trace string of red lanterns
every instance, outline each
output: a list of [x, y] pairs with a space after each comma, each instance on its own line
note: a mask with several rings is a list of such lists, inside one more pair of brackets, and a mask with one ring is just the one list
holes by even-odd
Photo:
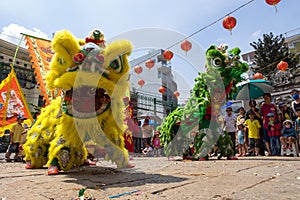
[[[213, 25], [219, 21], [223, 20], [222, 19], [226, 21], [226, 17], [221, 17], [223, 18], [218, 19], [211, 23], [196, 31], [188, 36], [182, 41], [182, 40], [172, 45], [168, 48], [166, 49], [169, 49], [180, 43], [184, 43], [185, 41], [186, 40], [196, 34]], [[163, 54], [164, 60], [165, 58], [168, 62], [173, 57], [173, 53], [171, 52], [172, 53], [168, 52], [171, 50], [166, 50]], [[228, 15], [233, 13], [244, 7], [249, 4], [255, 1], [253, 0], [251, 0], [243, 4], [226, 15], [228, 18]], [[227, 27], [227, 29], [231, 29], [235, 27], [234, 26], [233, 27], [230, 21], [231, 26], [228, 26], [226, 22], [225, 23], [225, 27]], [[279, 2], [281, 0], [274, 0], [272, 1], [277, 1]], [[235, 21], [237, 20], [234, 17]], [[182, 49], [185, 51], [187, 50]]]
[[[197, 33], [211, 26], [222, 19], [222, 18], [221, 18], [206, 26], [193, 33], [184, 40], [180, 41], [181, 43], [181, 49], [186, 52], [190, 51], [192, 47], [192, 43], [187, 40], [187, 39], [191, 37]], [[229, 30], [231, 35], [232, 33], [232, 29], [236, 27], [237, 21], [235, 17], [227, 15], [224, 19], [224, 16], [222, 24], [224, 28]], [[169, 49], [179, 43], [178, 42], [171, 46], [170, 46], [168, 50], [163, 51], [163, 58], [168, 61], [170, 61], [173, 57], [173, 52], [169, 50]], [[266, 3], [275, 7], [277, 13], [277, 9], [276, 5], [282, 0], [265, 0]], [[150, 69], [154, 67], [155, 63], [155, 61], [151, 60], [147, 60], [145, 64], [146, 67]], [[288, 69], [288, 65], [282, 64], [278, 64], [277, 68], [280, 70], [284, 70], [283, 71]], [[242, 5], [230, 13], [230, 14], [249, 4], [253, 2], [255, 0], [250, 0], [250, 1]], [[256, 73], [253, 77], [253, 79], [262, 79], [265, 77], [260, 73]], [[138, 74], [139, 74], [144, 70], [139, 68], [141, 66], [136, 66], [138, 69], [133, 70]], [[139, 85], [142, 87], [145, 83], [145, 81], [141, 79], [140, 81], [139, 79]], [[164, 93], [166, 89], [162, 86], [159, 90], [160, 93]], [[176, 91], [172, 94], [176, 97], [177, 97], [181, 94], [177, 91]]]

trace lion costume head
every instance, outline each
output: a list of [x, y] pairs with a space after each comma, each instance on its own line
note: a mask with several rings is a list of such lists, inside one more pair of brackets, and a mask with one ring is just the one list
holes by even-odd
[[[123, 111], [124, 105], [122, 100], [128, 88], [129, 70], [128, 57], [131, 53], [132, 47], [131, 43], [125, 40], [121, 40], [113, 42], [107, 45], [104, 44], [104, 34], [99, 30], [95, 30], [91, 32], [85, 41], [76, 39], [70, 32], [64, 30], [56, 33], [52, 42], [52, 46], [55, 53], [50, 65], [51, 69], [50, 73], [46, 77], [46, 84], [49, 89], [61, 89], [63, 93], [61, 100], [61, 119], [57, 125], [56, 132], [65, 134], [64, 139], [68, 133], [72, 134], [77, 133], [82, 141], [92, 140], [106, 149], [106, 159], [114, 161], [118, 167], [123, 167], [127, 165], [128, 161], [128, 153], [124, 146], [123, 134], [126, 128], [124, 121]], [[74, 138], [66, 138], [67, 141], [72, 141]]]

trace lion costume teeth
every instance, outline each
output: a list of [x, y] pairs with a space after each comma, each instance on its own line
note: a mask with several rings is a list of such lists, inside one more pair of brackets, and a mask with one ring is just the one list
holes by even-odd
[[[116, 163], [118, 167], [126, 167], [128, 163], [128, 152], [125, 148], [123, 134], [126, 128], [123, 119], [124, 119], [123, 112], [124, 107], [122, 99], [125, 95], [128, 84], [128, 80], [130, 67], [127, 58], [131, 52], [132, 46], [130, 42], [125, 40], [120, 40], [104, 46], [104, 37], [101, 31], [94, 30], [85, 43], [81, 40], [77, 40], [69, 31], [64, 30], [56, 33], [52, 42], [52, 46], [55, 53], [50, 65], [51, 69], [50, 73], [46, 77], [46, 83], [48, 88], [53, 89], [62, 89], [63, 93], [62, 97], [58, 97], [43, 109], [38, 119], [30, 131], [28, 132], [27, 141], [24, 147], [26, 156], [25, 160], [29, 162], [35, 168], [41, 168], [46, 162], [48, 166], [57, 166], [62, 170], [68, 170], [76, 166], [82, 165], [87, 157], [87, 151], [84, 145], [85, 141], [90, 140], [105, 148], [107, 154], [105, 159], [110, 160]], [[91, 42], [98, 40], [96, 44]]]

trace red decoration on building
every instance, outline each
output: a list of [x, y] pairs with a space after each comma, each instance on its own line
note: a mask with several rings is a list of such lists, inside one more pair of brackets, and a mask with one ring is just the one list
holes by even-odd
[[235, 18], [231, 16], [226, 16], [228, 17], [224, 18], [223, 22], [223, 26], [224, 28], [229, 30], [231, 34], [231, 30], [235, 27], [237, 22]]
[[255, 73], [253, 77], [253, 79], [257, 80], [258, 79], [262, 79], [265, 77], [260, 73]]
[[181, 94], [177, 91], [176, 90], [173, 94], [177, 99], [180, 95]]
[[276, 5], [282, 0], [265, 0], [266, 3], [275, 7], [276, 13], [277, 11], [277, 9]]
[[143, 86], [145, 83], [146, 82], [142, 79], [141, 79], [138, 81], [138, 85], [140, 85], [140, 87], [144, 87]]
[[149, 69], [153, 68], [155, 64], [155, 61], [150, 59], [146, 61], [145, 66]]
[[166, 92], [166, 88], [164, 87], [160, 87], [159, 90], [160, 93], [165, 93]]
[[142, 74], [143, 68], [140, 66], [138, 65], [134, 67], [135, 74], [136, 73], [139, 75], [141, 72]]
[[278, 70], [285, 71], [288, 69], [288, 63], [284, 61], [280, 61], [277, 65]]
[[184, 40], [181, 44], [181, 49], [187, 53], [190, 49], [191, 50], [192, 47], [192, 43], [187, 40]]
[[169, 50], [165, 50], [163, 53], [163, 55], [164, 59], [168, 61], [172, 59], [173, 55], [173, 52]]

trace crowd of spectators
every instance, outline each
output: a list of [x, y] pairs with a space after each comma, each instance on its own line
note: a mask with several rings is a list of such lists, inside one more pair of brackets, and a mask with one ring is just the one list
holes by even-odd
[[245, 111], [243, 107], [239, 108], [237, 113], [232, 114], [232, 108], [227, 106], [226, 110], [227, 113], [224, 121], [233, 121], [235, 118], [235, 134], [233, 134], [233, 126], [230, 130], [226, 130], [231, 137], [233, 142], [233, 145], [237, 151], [237, 156], [264, 156], [299, 155], [300, 117], [300, 96], [298, 90], [293, 90], [291, 96], [293, 100], [290, 102], [280, 102], [272, 101], [272, 97], [270, 93], [266, 93], [263, 95], [263, 99], [258, 106], [255, 100], [249, 100], [249, 110]]

